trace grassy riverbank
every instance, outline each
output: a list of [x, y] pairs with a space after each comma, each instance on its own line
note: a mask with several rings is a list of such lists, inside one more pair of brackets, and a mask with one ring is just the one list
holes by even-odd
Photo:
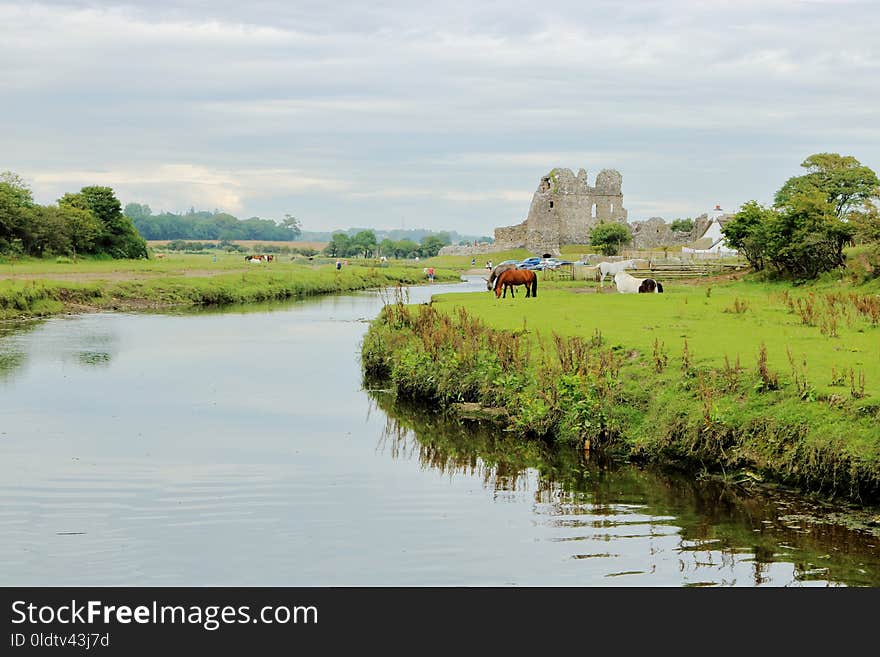
[[543, 285], [537, 299], [496, 300], [489, 294], [447, 294], [427, 307], [388, 306], [364, 338], [363, 357], [366, 374], [390, 378], [399, 395], [448, 407], [463, 403], [492, 408], [511, 431], [565, 443], [620, 449], [635, 458], [673, 462], [720, 472], [739, 480], [769, 479], [864, 501], [880, 501], [880, 298], [876, 284], [858, 287], [831, 281], [804, 288], [753, 281], [735, 281], [698, 285], [670, 283], [664, 295], [600, 294], [582, 284]]
[[[249, 265], [241, 258], [220, 262], [217, 269], [209, 269], [214, 264], [209, 256], [184, 256], [168, 263], [161, 261], [82, 261], [78, 263], [60, 263], [57, 270], [55, 263], [26, 263], [26, 267], [20, 267], [17, 277], [0, 280], [0, 319], [44, 316], [66, 312], [80, 312], [96, 310], [129, 310], [260, 302], [405, 284], [414, 284], [427, 282], [421, 267], [373, 267], [349, 265], [338, 272], [332, 265], [312, 266], [290, 263], [275, 263], [268, 265]], [[457, 271], [437, 269], [435, 273], [435, 281], [457, 281], [460, 277]], [[27, 270], [27, 277], [22, 276], [21, 268]]]

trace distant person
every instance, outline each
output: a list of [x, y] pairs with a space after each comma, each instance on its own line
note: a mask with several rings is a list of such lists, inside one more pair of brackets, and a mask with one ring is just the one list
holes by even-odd
[[433, 267], [432, 267], [428, 269], [428, 276], [429, 282], [434, 283], [435, 271]]
[[471, 262], [471, 266], [474, 267], [476, 263], [476, 261], [475, 257], [473, 257]]
[[342, 266], [342, 264], [341, 260], [337, 260], [335, 264], [337, 270], [341, 270]]

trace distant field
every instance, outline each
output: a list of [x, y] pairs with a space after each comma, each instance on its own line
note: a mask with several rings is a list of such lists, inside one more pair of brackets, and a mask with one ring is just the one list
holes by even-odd
[[[327, 242], [311, 241], [283, 241], [261, 240], [231, 240], [231, 242], [246, 247], [251, 248], [258, 245], [287, 246], [293, 248], [311, 248], [321, 250], [327, 246]], [[147, 244], [151, 247], [165, 246], [170, 242], [175, 240], [148, 240]], [[188, 239], [181, 241], [208, 243], [217, 244], [220, 240], [208, 240]]]

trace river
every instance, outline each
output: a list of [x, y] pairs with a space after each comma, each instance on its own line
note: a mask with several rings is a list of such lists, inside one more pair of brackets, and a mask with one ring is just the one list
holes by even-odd
[[[828, 522], [835, 509], [786, 492], [761, 493], [541, 448], [489, 427], [443, 422], [433, 414], [396, 407], [387, 394], [362, 389], [358, 342], [383, 303], [383, 293], [366, 292], [267, 306], [172, 314], [99, 313], [4, 325], [0, 331], [0, 572], [3, 585], [231, 585], [276, 586], [385, 585], [736, 586], [880, 585], [880, 538]], [[482, 279], [412, 288], [409, 300], [422, 303], [434, 292], [483, 288]]]

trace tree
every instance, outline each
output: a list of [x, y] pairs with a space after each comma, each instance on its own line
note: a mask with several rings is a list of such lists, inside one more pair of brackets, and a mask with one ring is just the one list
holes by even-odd
[[760, 270], [764, 268], [767, 251], [767, 229], [775, 214], [773, 209], [765, 207], [753, 200], [744, 204], [740, 210], [721, 229], [727, 243], [744, 255], [751, 266], [756, 270]]
[[343, 232], [337, 232], [332, 234], [330, 241], [324, 250], [324, 254], [334, 257], [344, 257], [348, 255], [352, 247], [351, 240], [347, 234]]
[[856, 238], [864, 242], [871, 243], [880, 244], [880, 211], [877, 206], [871, 203], [866, 203], [860, 210], [851, 212], [848, 218], [854, 229]]
[[8, 250], [15, 240], [19, 240], [29, 221], [29, 217], [34, 207], [31, 190], [20, 176], [10, 171], [5, 171], [0, 174], [0, 250]]
[[121, 204], [110, 187], [98, 186], [89, 186], [81, 188], [80, 193], [87, 207], [102, 225], [102, 232], [98, 242], [99, 249], [115, 258], [127, 258], [136, 259], [148, 257], [146, 242], [138, 233], [131, 219], [122, 213]]
[[782, 275], [797, 279], [813, 279], [823, 272], [843, 266], [845, 262], [843, 248], [852, 238], [854, 227], [837, 216], [834, 206], [820, 190], [799, 192], [790, 198], [784, 207], [778, 209], [766, 208], [753, 201], [748, 202], [722, 230], [728, 243], [744, 253], [752, 266], [759, 270], [768, 264]]
[[617, 255], [623, 246], [632, 240], [632, 235], [629, 229], [626, 225], [614, 222], [610, 223], [601, 222], [594, 226], [590, 232], [590, 244], [600, 250], [603, 255]]
[[351, 238], [351, 244], [353, 248], [354, 254], [359, 254], [365, 257], [371, 257], [377, 248], [377, 239], [374, 230], [361, 230]]
[[837, 217], [843, 219], [854, 209], [875, 198], [880, 197], [880, 181], [874, 171], [863, 165], [853, 156], [842, 156], [836, 153], [818, 153], [810, 156], [800, 165], [809, 171], [805, 175], [789, 178], [775, 195], [775, 204], [777, 208], [789, 205], [795, 196], [820, 192], [833, 207]]
[[437, 255], [442, 247], [451, 243], [448, 233], [441, 233], [434, 235], [428, 235], [422, 238], [419, 250], [422, 257], [432, 257]]
[[379, 254], [386, 256], [395, 256], [395, 242], [389, 238], [385, 238], [378, 246]]
[[95, 251], [102, 232], [102, 227], [100, 223], [91, 212], [74, 207], [59, 205], [59, 212], [63, 218], [68, 228], [69, 244], [72, 255], [91, 253]]
[[129, 203], [124, 206], [123, 214], [134, 221], [152, 216], [152, 211], [149, 205], [134, 203]]
[[401, 239], [395, 243], [395, 255], [399, 258], [413, 258], [419, 254], [419, 244], [412, 240], [408, 239]]
[[677, 219], [672, 221], [670, 225], [670, 230], [677, 232], [683, 232], [688, 233], [693, 230], [694, 224], [693, 220], [688, 218], [689, 219]]
[[285, 214], [285, 218], [282, 222], [282, 226], [292, 235], [291, 239], [295, 239], [301, 235], [301, 223], [299, 219], [289, 214]]
[[819, 190], [794, 195], [779, 212], [774, 213], [767, 226], [766, 233], [768, 259], [779, 271], [798, 279], [813, 279], [822, 272], [845, 266], [844, 246], [852, 239], [854, 228], [840, 219], [836, 211], [837, 206], [828, 200], [826, 194]]

